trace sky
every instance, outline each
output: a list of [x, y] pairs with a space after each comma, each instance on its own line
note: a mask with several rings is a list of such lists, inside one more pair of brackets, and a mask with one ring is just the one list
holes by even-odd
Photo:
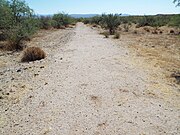
[[180, 12], [180, 7], [176, 7], [174, 3], [173, 5], [173, 0], [25, 0], [28, 5], [34, 10], [36, 14], [54, 14], [60, 12], [64, 12], [70, 14], [91, 14], [112, 13], [120, 13], [134, 15], [146, 15], [167, 14], [179, 14]]

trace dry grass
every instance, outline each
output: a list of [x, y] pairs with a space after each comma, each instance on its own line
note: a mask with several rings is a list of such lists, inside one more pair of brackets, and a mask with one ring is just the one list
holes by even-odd
[[38, 60], [44, 59], [46, 56], [45, 52], [41, 49], [38, 47], [30, 47], [28, 48], [24, 51], [23, 56], [21, 60], [21, 62], [26, 62]]
[[121, 33], [122, 41], [123, 42], [127, 42], [127, 43], [132, 50], [137, 53], [137, 55], [146, 61], [147, 63], [144, 62], [144, 64], [149, 64], [154, 67], [157, 67], [163, 71], [163, 75], [167, 77], [167, 79], [172, 79], [171, 74], [175, 72], [180, 72], [180, 46], [180, 39], [178, 35], [173, 34], [169, 34], [171, 28], [165, 27], [163, 27], [159, 29], [161, 30], [154, 29], [156, 32], [152, 34], [153, 31], [149, 30], [152, 32], [148, 32], [141, 28], [137, 29], [133, 29], [138, 31], [138, 34], [128, 33]]

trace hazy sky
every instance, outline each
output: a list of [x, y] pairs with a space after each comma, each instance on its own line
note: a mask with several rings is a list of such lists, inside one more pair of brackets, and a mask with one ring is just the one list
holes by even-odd
[[34, 10], [36, 14], [53, 14], [55, 13], [64, 11], [65, 13], [74, 14], [90, 14], [95, 13], [99, 14], [104, 13], [124, 13], [133, 15], [137, 15], [164, 14], [171, 14], [176, 13], [174, 14], [180, 13], [180, 7], [175, 7], [175, 4], [172, 3], [173, 0], [26, 0], [26, 2]]

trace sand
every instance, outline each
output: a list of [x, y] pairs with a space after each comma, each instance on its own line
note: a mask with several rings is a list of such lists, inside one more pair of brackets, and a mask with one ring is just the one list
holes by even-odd
[[[48, 55], [46, 59], [40, 61], [28, 63], [19, 63], [14, 66], [6, 64], [0, 68], [3, 74], [1, 80], [1, 93], [10, 91], [4, 99], [0, 99], [0, 130], [0, 135], [162, 135], [160, 134], [177, 135], [180, 133], [180, 126], [179, 113], [180, 105], [178, 85], [170, 85], [163, 79], [158, 77], [159, 71], [144, 67], [142, 62], [130, 52], [125, 42], [118, 43], [112, 39], [106, 39], [96, 31], [79, 22], [75, 29], [69, 30], [61, 39], [62, 30], [56, 31], [42, 38], [38, 38], [38, 45], [44, 48]], [[4, 63], [7, 62], [3, 56]]]

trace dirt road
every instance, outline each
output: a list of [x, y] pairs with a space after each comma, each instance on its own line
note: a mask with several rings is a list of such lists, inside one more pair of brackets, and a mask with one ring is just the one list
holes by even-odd
[[[180, 133], [179, 108], [180, 100], [177, 86], [171, 86], [158, 77], [154, 81], [153, 70], [146, 69], [142, 70], [140, 66], [136, 65], [134, 61], [136, 58], [132, 56], [122, 41], [120, 46], [114, 41], [110, 39], [106, 39], [96, 31], [80, 23], [79, 22], [74, 30], [75, 35], [70, 38], [72, 39], [63, 46], [61, 46], [54, 51], [51, 58], [47, 58], [50, 62], [45, 63], [43, 69], [36, 75], [32, 78], [28, 79], [26, 86], [28, 90], [23, 95], [18, 102], [8, 107], [8, 110], [1, 110], [0, 125], [0, 130], [2, 135], [160, 135], [162, 134], [175, 135]], [[49, 38], [44, 40], [44, 43], [49, 43]], [[58, 40], [56, 39], [54, 44], [59, 45]], [[23, 65], [29, 66], [27, 63]]]

